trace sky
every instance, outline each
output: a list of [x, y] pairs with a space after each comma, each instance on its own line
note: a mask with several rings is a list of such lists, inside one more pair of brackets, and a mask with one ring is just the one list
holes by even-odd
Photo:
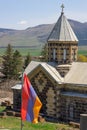
[[0, 0], [0, 28], [7, 28], [12, 29], [23, 30], [29, 27], [38, 26], [36, 25], [43, 24], [48, 24], [55, 23], [58, 19], [61, 13], [61, 7], [62, 3], [63, 3], [65, 7], [64, 9], [64, 13], [67, 18], [75, 20], [82, 22], [87, 22], [87, 0]]

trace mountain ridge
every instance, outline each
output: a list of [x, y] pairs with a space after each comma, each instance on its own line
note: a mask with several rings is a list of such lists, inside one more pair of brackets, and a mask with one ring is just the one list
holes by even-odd
[[[10, 44], [13, 46], [36, 46], [43, 45], [45, 44], [50, 33], [53, 27], [54, 27], [54, 23], [52, 24], [44, 24], [38, 25], [34, 27], [29, 27], [23, 30], [10, 29], [0, 28], [0, 47], [2, 46], [6, 47], [9, 43]], [[79, 45], [84, 46], [82, 45], [86, 45], [87, 47], [87, 22], [83, 23], [80, 22], [75, 20], [69, 19], [70, 24], [76, 35], [79, 40]]]

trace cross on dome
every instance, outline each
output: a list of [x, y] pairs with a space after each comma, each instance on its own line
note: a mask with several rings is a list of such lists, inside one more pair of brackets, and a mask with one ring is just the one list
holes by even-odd
[[64, 12], [64, 4], [61, 5], [62, 11], [63, 14]]

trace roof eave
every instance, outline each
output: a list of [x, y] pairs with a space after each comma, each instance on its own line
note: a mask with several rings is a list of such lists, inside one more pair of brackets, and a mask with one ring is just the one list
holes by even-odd
[[87, 83], [85, 84], [76, 83], [72, 83], [64, 82], [64, 84], [68, 85], [66, 84], [74, 86], [76, 85], [77, 86], [82, 86], [83, 88], [83, 86], [86, 87], [87, 87]]
[[73, 41], [67, 41], [54, 39], [51, 39], [46, 42], [51, 43], [78, 43], [79, 41], [78, 40], [76, 41], [77, 40]]

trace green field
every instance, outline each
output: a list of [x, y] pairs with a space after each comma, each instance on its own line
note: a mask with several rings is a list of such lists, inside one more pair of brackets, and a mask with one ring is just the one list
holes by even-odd
[[[35, 47], [29, 47], [31, 48], [27, 47], [23, 48], [22, 47], [18, 48], [14, 48], [14, 50], [18, 50], [21, 54], [23, 56], [27, 55], [28, 53], [29, 52], [31, 56], [40, 56], [42, 48], [41, 46], [37, 46]], [[87, 56], [87, 45], [86, 47], [82, 46], [83, 47], [79, 47], [78, 53], [79, 55], [83, 55]], [[6, 49], [7, 48], [0, 48], [0, 55], [1, 57], [4, 53]]]
[[[73, 128], [69, 126], [69, 125], [57, 123], [45, 122], [43, 123], [33, 124], [26, 121], [24, 122], [23, 123], [24, 127], [23, 125], [23, 130], [73, 130], [73, 129]], [[4, 118], [0, 118], [0, 129], [3, 129], [1, 128], [5, 129], [16, 130], [20, 130], [21, 126], [21, 122], [20, 118], [16, 117], [8, 117]], [[75, 127], [74, 130], [78, 130], [79, 129], [75, 129]]]
[[79, 55], [83, 55], [87, 56], [87, 46], [79, 46], [78, 49], [78, 53]]
[[78, 53], [79, 55], [83, 55], [87, 56], [87, 50], [79, 50]]
[[[29, 48], [14, 48], [14, 50], [18, 50], [21, 54], [23, 56], [27, 55], [28, 53], [29, 52], [31, 56], [39, 56], [41, 53], [41, 47], [31, 48], [27, 47]], [[5, 52], [6, 48], [0, 48], [0, 56], [2, 56]]]
[[[26, 121], [23, 122], [24, 127], [23, 125], [23, 130], [73, 130], [74, 129], [71, 127], [68, 125], [62, 123], [58, 123], [46, 122], [46, 121], [43, 123], [33, 124]], [[15, 130], [21, 130], [21, 118], [17, 117], [7, 116], [3, 118], [0, 118], [0, 129], [4, 129]], [[1, 113], [4, 109], [5, 111], [5, 107], [0, 106], [0, 111]], [[78, 130], [79, 129], [75, 129], [75, 127], [74, 130]]]

